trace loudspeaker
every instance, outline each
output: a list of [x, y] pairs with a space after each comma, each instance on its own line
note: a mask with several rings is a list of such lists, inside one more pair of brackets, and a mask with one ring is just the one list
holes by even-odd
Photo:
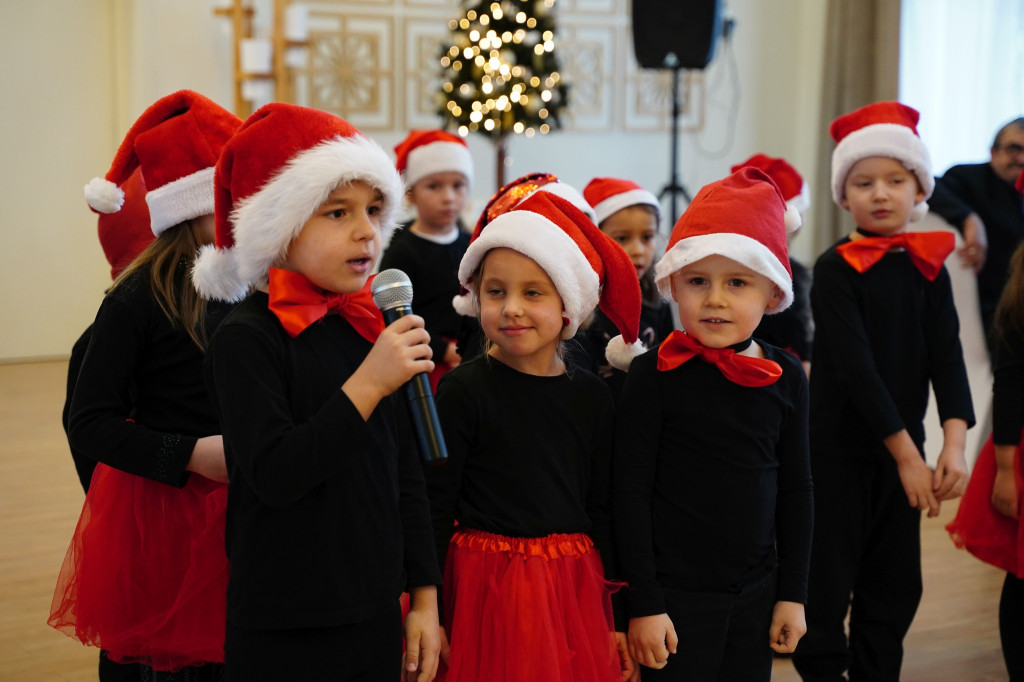
[[668, 68], [701, 69], [706, 67], [714, 57], [718, 38], [722, 33], [723, 11], [723, 0], [632, 0], [633, 40], [636, 57], [642, 68]]

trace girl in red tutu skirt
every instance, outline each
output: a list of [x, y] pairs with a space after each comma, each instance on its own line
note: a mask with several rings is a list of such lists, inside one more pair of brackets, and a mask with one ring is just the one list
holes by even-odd
[[[97, 178], [86, 186], [86, 197], [94, 211], [116, 213], [125, 201], [120, 186], [141, 169], [155, 241], [116, 278], [97, 314], [70, 405], [68, 429], [71, 447], [97, 462], [76, 530], [59, 575], [48, 624], [84, 643], [102, 648], [111, 662], [139, 664], [137, 680], [216, 680], [222, 677], [227, 561], [224, 546], [227, 471], [218, 422], [202, 379], [203, 348], [214, 325], [230, 309], [224, 304], [207, 304], [192, 287], [188, 272], [200, 246], [213, 241], [213, 169], [220, 149], [242, 121], [199, 93], [180, 91], [159, 100], [144, 112], [126, 136], [105, 179]], [[101, 677], [126, 671], [101, 668]]]
[[[1024, 441], [1024, 245], [1020, 245], [1012, 256], [1008, 282], [1002, 293], [995, 315], [996, 353], [994, 358], [993, 407], [993, 431], [979, 454], [955, 518], [946, 528], [955, 544], [982, 560], [1007, 572], [999, 604], [999, 625], [1003, 655], [1011, 680], [1024, 680], [1024, 525], [1020, 524], [1021, 501], [1024, 479], [1020, 449]], [[1015, 185], [1024, 194], [1024, 173]]]
[[462, 299], [478, 317], [488, 344], [483, 355], [463, 363], [440, 379], [436, 402], [450, 457], [444, 466], [426, 470], [439, 561], [443, 564], [442, 625], [446, 636], [438, 678], [453, 682], [612, 681], [632, 677], [635, 668], [625, 649], [624, 627], [614, 626], [611, 595], [617, 588], [611, 551], [610, 464], [613, 403], [608, 387], [592, 373], [565, 366], [561, 347], [598, 303], [632, 345], [617, 337], [618, 351], [627, 355], [636, 349], [641, 300], [636, 272], [625, 252], [572, 203], [545, 191], [532, 194], [476, 232], [458, 271], [460, 282], [470, 293]]

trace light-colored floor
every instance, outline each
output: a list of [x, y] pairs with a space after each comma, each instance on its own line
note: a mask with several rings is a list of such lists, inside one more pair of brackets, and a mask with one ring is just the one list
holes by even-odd
[[[30, 364], [0, 365], [0, 627], [0, 682], [95, 680], [96, 653], [46, 626], [54, 583], [83, 500], [60, 423], [66, 372], [66, 362], [46, 362]], [[1006, 680], [999, 648], [996, 615], [1002, 573], [955, 549], [942, 528], [956, 509], [948, 504], [939, 519], [926, 520], [923, 525], [925, 597], [908, 639], [903, 680], [936, 682]], [[777, 661], [773, 679], [783, 681], [798, 680], [788, 660]]]

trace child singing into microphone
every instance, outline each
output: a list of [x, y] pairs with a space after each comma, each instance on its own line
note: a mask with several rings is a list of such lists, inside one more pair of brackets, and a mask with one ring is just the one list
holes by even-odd
[[333, 679], [398, 679], [403, 641], [398, 597], [405, 588], [411, 595], [411, 610], [405, 622], [406, 657], [401, 679], [428, 682], [435, 674], [440, 646], [435, 585], [441, 581], [431, 541], [429, 512], [420, 461], [408, 429], [406, 409], [392, 394], [416, 374], [434, 369], [423, 319], [410, 314], [386, 326], [369, 293], [368, 280], [402, 193], [401, 179], [381, 148], [339, 117], [308, 108], [272, 102], [251, 115], [224, 149], [216, 172], [216, 244], [201, 252], [193, 278], [205, 296], [230, 300], [244, 297], [251, 284], [256, 288], [222, 324], [212, 340], [207, 358], [207, 380], [221, 416], [229, 475], [227, 546], [230, 563], [225, 653], [228, 680]]
[[623, 332], [616, 345], [623, 351], [636, 351], [641, 300], [638, 279], [627, 254], [569, 201], [540, 191], [491, 221], [475, 235], [459, 268], [459, 280], [468, 291], [488, 342], [484, 354], [461, 364], [440, 379], [437, 406], [449, 454], [447, 465], [426, 471], [437, 549], [445, 567], [443, 611], [450, 652], [442, 650], [448, 682], [487, 679], [501, 681], [619, 680], [633, 673], [621, 632], [617, 638], [624, 656], [621, 665], [616, 650], [608, 576], [614, 575], [610, 521], [610, 462], [613, 404], [608, 387], [587, 371], [567, 372], [561, 342], [572, 338], [582, 321], [598, 304]]

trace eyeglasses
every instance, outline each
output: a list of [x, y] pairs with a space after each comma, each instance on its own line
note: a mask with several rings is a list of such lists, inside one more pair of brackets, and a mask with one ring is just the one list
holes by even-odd
[[1003, 144], [996, 147], [997, 150], [1001, 150], [1006, 152], [1012, 156], [1016, 156], [1024, 154], [1024, 148], [1021, 144], [1013, 143], [1008, 144]]

